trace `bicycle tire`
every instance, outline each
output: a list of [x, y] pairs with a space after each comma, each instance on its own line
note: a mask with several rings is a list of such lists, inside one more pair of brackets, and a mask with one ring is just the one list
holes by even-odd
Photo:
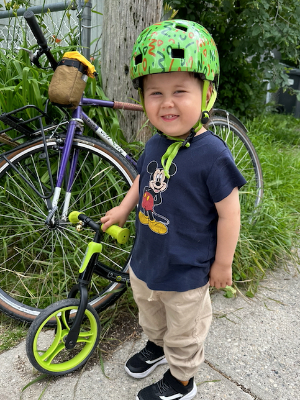
[[253, 222], [253, 217], [262, 201], [263, 197], [263, 177], [261, 165], [258, 156], [252, 143], [247, 134], [246, 129], [242, 125], [222, 116], [214, 115], [211, 118], [208, 124], [208, 129], [221, 138], [228, 146], [232, 154], [238, 168], [248, 182], [240, 189], [240, 199], [242, 220], [247, 219]]
[[[0, 230], [3, 246], [0, 256], [0, 309], [13, 318], [31, 323], [39, 313], [50, 304], [67, 297], [70, 289], [76, 283], [79, 269], [88, 241], [92, 238], [94, 233], [88, 230], [78, 234], [68, 221], [61, 223], [60, 215], [62, 204], [58, 203], [57, 218], [57, 225], [50, 230], [44, 223], [48, 213], [45, 201], [38, 196], [13, 169], [7, 161], [1, 160], [0, 165]], [[95, 220], [99, 219], [109, 209], [118, 204], [128, 190], [137, 174], [135, 168], [118, 152], [99, 140], [84, 136], [74, 136], [73, 150], [79, 150], [78, 170], [76, 171], [69, 211], [82, 211]], [[11, 163], [42, 191], [49, 190], [49, 175], [47, 171], [43, 143], [41, 139], [25, 143], [7, 156]], [[106, 235], [100, 260], [105, 259], [106, 266], [126, 273], [135, 235], [134, 226], [135, 216], [133, 211], [126, 225], [131, 233], [129, 242], [125, 245], [118, 245], [115, 240]], [[108, 281], [93, 274], [89, 303], [98, 311], [105, 309], [119, 298], [126, 289], [126, 284]], [[58, 163], [62, 150], [63, 135], [46, 139], [52, 175], [55, 183]], [[62, 199], [66, 188], [62, 188]]]
[[[86, 363], [93, 353], [98, 344], [101, 330], [99, 318], [95, 310], [88, 304], [84, 316], [84, 320], [81, 325], [78, 339], [74, 348], [70, 350], [65, 348], [64, 341], [70, 330], [71, 324], [68, 315], [72, 310], [76, 313], [79, 306], [79, 300], [75, 299], [66, 299], [50, 305], [37, 316], [29, 328], [26, 340], [26, 350], [27, 356], [32, 365], [40, 372], [55, 376], [59, 376], [73, 372], [81, 367]], [[48, 322], [55, 318], [56, 322], [55, 327], [49, 328]]]

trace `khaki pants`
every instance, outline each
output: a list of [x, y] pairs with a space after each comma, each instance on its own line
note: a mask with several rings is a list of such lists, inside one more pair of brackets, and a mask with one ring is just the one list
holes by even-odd
[[130, 279], [134, 297], [139, 309], [139, 322], [143, 329], [149, 340], [164, 348], [165, 355], [172, 375], [179, 380], [184, 381], [188, 380], [196, 374], [199, 366], [204, 360], [204, 342], [209, 330], [212, 318], [212, 311], [208, 284], [203, 287], [184, 292], [166, 291], [153, 291], [149, 289], [145, 283], [136, 277], [130, 267]]

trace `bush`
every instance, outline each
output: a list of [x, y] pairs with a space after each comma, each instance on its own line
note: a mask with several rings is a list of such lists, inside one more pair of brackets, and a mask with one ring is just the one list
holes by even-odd
[[196, 21], [207, 28], [215, 40], [219, 51], [221, 67], [220, 89], [216, 106], [232, 112], [237, 116], [246, 116], [252, 118], [261, 113], [266, 99], [266, 80], [270, 81], [271, 89], [275, 91], [281, 86], [288, 86], [288, 78], [283, 65], [273, 58], [271, 52], [274, 48], [281, 52], [283, 59], [287, 60], [298, 66], [300, 53], [299, 40], [300, 6], [298, 0], [240, 0], [214, 0], [210, 1], [188, 0], [173, 0], [168, 2], [174, 8], [179, 10], [176, 17]]

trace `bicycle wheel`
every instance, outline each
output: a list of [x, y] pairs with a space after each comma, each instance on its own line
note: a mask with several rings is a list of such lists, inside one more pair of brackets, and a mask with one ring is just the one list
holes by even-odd
[[259, 159], [254, 147], [242, 126], [224, 117], [218, 116], [212, 116], [210, 120], [208, 129], [221, 138], [228, 146], [232, 154], [238, 168], [247, 181], [247, 184], [242, 187], [240, 191], [241, 214], [243, 218], [252, 219], [254, 214], [262, 200], [263, 194], [263, 178], [262, 171]]
[[[56, 376], [66, 374], [75, 371], [84, 365], [93, 353], [99, 341], [100, 331], [100, 323], [99, 318], [95, 310], [89, 304], [85, 312], [85, 317], [81, 325], [79, 335], [75, 347], [71, 350], [65, 348], [64, 340], [67, 336], [72, 325], [69, 319], [69, 313], [72, 311], [77, 312], [79, 305], [79, 300], [73, 299], [65, 299], [49, 306], [34, 320], [29, 329], [26, 340], [26, 349], [27, 355], [32, 365], [40, 372]], [[56, 322], [56, 327], [48, 328], [48, 322], [55, 318]]]
[[[81, 233], [76, 232], [69, 222], [61, 218], [66, 189], [62, 188], [57, 210], [53, 218], [55, 222], [51, 228], [44, 224], [48, 213], [46, 201], [37, 195], [12, 167], [7, 161], [3, 160], [0, 163], [0, 234], [2, 246], [0, 253], [0, 308], [6, 313], [15, 318], [30, 322], [48, 305], [67, 297], [70, 289], [77, 282], [78, 272], [87, 244], [95, 233], [86, 229]], [[97, 221], [107, 210], [118, 204], [126, 194], [137, 174], [133, 166], [116, 151], [100, 141], [87, 137], [75, 136], [72, 151], [78, 150], [78, 162], [70, 202], [69, 211], [81, 211]], [[11, 163], [36, 187], [44, 193], [50, 190], [50, 183], [42, 140], [35, 140], [20, 147], [8, 156]], [[130, 255], [134, 240], [134, 227], [135, 213], [132, 213], [126, 225], [131, 231], [130, 239], [126, 245], [118, 245], [114, 239], [105, 236], [101, 258], [106, 266], [115, 270], [126, 272]], [[96, 310], [102, 310], [115, 301], [126, 288], [124, 284], [111, 282], [94, 274], [90, 294], [90, 303]], [[46, 138], [52, 176], [55, 183], [62, 150], [63, 136], [50, 138]], [[67, 166], [65, 179], [67, 183], [69, 166]]]

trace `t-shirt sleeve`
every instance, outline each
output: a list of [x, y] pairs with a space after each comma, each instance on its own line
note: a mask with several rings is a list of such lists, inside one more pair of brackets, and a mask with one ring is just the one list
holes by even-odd
[[232, 191], [237, 186], [239, 190], [247, 182], [235, 164], [232, 156], [228, 148], [225, 148], [221, 153], [215, 161], [212, 166], [207, 179], [207, 184], [211, 197], [215, 203], [220, 201], [227, 197]]

